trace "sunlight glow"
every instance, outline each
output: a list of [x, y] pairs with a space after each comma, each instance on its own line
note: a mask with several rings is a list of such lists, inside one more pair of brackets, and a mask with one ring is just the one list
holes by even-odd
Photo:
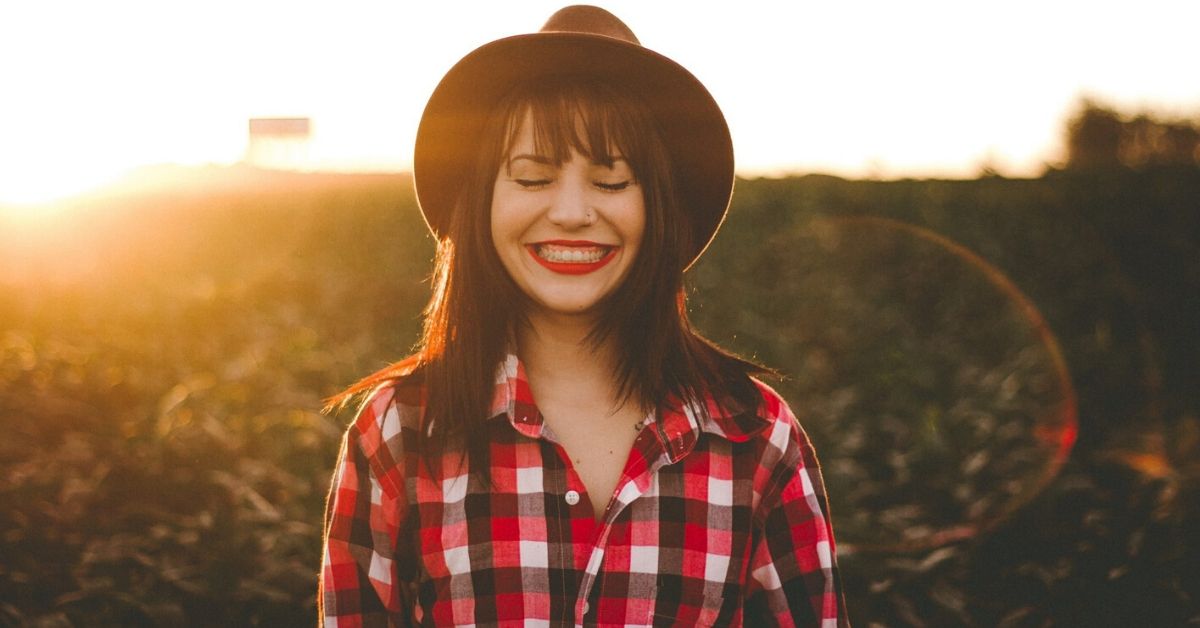
[[[1053, 3], [1018, 0], [1000, 6], [935, 0], [901, 3], [854, 0], [842, 3], [766, 2], [689, 6], [682, 21], [678, 4], [615, 0], [599, 3], [623, 18], [648, 46], [680, 62], [707, 84], [727, 113], [734, 135], [739, 172], [745, 175], [821, 172], [853, 177], [974, 177], [984, 165], [1011, 175], [1038, 175], [1047, 163], [1061, 161], [1060, 126], [1081, 94], [1094, 95], [1120, 106], [1149, 106], [1182, 115], [1197, 115], [1200, 84], [1192, 80], [1191, 26], [1200, 18], [1200, 5], [1162, 0], [1123, 3], [1121, 11], [1075, 0]], [[107, 3], [51, 0], [0, 6], [0, 203], [41, 201], [80, 192], [141, 164], [236, 164], [245, 153], [248, 118], [298, 116], [314, 120], [308, 153], [313, 169], [384, 171], [409, 168], [415, 127], [426, 98], [445, 70], [473, 47], [498, 37], [535, 30], [564, 0], [533, 0], [514, 6], [463, 0], [415, 3], [357, 0], [336, 4], [299, 4], [279, 1], [115, 0]]]
[[23, 155], [7, 151], [0, 155], [0, 172], [4, 173], [3, 182], [0, 186], [0, 204], [5, 205], [8, 211], [35, 211], [40, 206], [81, 194], [111, 183], [116, 180], [136, 163], [139, 157], [136, 153], [101, 155], [92, 154], [58, 155], [49, 154], [38, 141], [34, 140], [24, 144], [14, 143], [24, 149]]
[[[99, 172], [88, 167], [84, 167], [73, 170], [56, 167], [55, 172], [44, 169], [37, 169], [22, 176], [18, 174], [5, 183], [2, 199], [5, 211], [36, 211], [43, 205], [75, 196], [89, 191], [116, 180], [118, 173]], [[5, 172], [14, 172], [11, 168]]]

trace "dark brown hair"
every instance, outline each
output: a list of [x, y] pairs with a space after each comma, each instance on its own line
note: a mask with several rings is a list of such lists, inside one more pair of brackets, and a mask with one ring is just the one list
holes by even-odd
[[[683, 275], [694, 236], [674, 183], [671, 161], [649, 110], [626, 91], [593, 79], [563, 77], [519, 86], [490, 113], [474, 167], [463, 176], [463, 188], [448, 226], [439, 241], [433, 276], [433, 294], [425, 312], [424, 331], [415, 355], [369, 376], [330, 400], [331, 406], [343, 404], [363, 392], [418, 372], [427, 393], [423, 429], [419, 430], [422, 450], [431, 456], [450, 447], [464, 446], [471, 460], [487, 461], [487, 431], [470, 427], [486, 419], [494, 389], [495, 372], [508, 350], [512, 331], [521, 323], [525, 296], [500, 264], [490, 233], [490, 211], [494, 181], [527, 113], [532, 121], [535, 149], [560, 165], [570, 159], [572, 150], [596, 163], [611, 165], [616, 155], [625, 158], [643, 190], [646, 212], [645, 228], [639, 252], [622, 284], [601, 305], [601, 317], [587, 340], [594, 343], [615, 339], [619, 357], [615, 376], [622, 398], [652, 408], [672, 396], [684, 399], [711, 394], [716, 400], [751, 411], [758, 407], [761, 397], [749, 377], [767, 370], [728, 353], [697, 334], [687, 319]], [[471, 465], [474, 471], [486, 472], [487, 464]]]

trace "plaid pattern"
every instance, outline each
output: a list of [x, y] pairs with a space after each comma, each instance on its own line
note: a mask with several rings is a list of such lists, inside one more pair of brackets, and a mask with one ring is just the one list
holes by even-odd
[[321, 617], [326, 627], [436, 625], [822, 626], [848, 626], [836, 570], [834, 542], [821, 478], [812, 447], [783, 400], [762, 383], [762, 412], [724, 413], [710, 397], [706, 414], [690, 403], [669, 403], [647, 418], [601, 521], [595, 519], [585, 488], [535, 407], [520, 363], [511, 355], [499, 370], [492, 418], [481, 425], [491, 436], [491, 487], [484, 487], [454, 453], [428, 466], [413, 447], [423, 401], [419, 374], [373, 393], [346, 434], [328, 502], [320, 597]]

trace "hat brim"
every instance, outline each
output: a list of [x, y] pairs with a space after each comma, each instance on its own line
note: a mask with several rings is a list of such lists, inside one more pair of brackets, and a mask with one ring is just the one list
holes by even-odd
[[687, 267], [703, 253], [723, 220], [730, 201], [734, 179], [732, 144], [726, 120], [708, 90], [687, 70], [675, 62], [642, 46], [605, 36], [570, 32], [543, 32], [510, 37], [488, 43], [471, 52], [446, 73], [428, 101], [418, 128], [414, 157], [414, 180], [418, 203], [428, 226], [435, 235], [446, 231], [469, 165], [473, 162], [489, 111], [518, 82], [559, 75], [595, 76], [634, 93], [646, 104], [659, 127], [670, 158], [684, 212], [691, 221], [692, 244]]

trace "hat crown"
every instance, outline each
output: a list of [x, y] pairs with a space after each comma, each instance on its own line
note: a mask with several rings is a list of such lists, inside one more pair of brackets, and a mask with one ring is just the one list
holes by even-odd
[[569, 32], [600, 35], [640, 45], [640, 42], [629, 27], [613, 14], [599, 7], [588, 5], [572, 5], [560, 9], [550, 17], [542, 28], [540, 32]]

